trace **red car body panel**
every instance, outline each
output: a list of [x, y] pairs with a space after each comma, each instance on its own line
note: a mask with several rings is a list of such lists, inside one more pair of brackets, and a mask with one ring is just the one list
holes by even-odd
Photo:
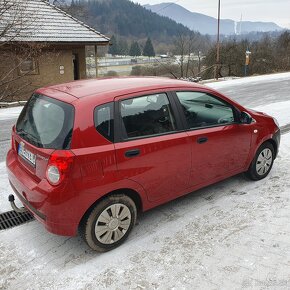
[[[141, 202], [141, 210], [145, 211], [156, 206], [185, 194], [236, 174], [247, 170], [259, 146], [267, 140], [272, 140], [275, 133], [278, 129], [272, 118], [260, 113], [248, 110], [217, 92], [206, 87], [192, 83], [168, 79], [154, 78], [123, 78], [119, 79], [92, 80], [81, 81], [40, 89], [35, 92], [43, 95], [72, 104], [75, 112], [73, 132], [70, 151], [74, 154], [72, 166], [69, 170], [67, 178], [57, 186], [50, 185], [45, 174], [49, 158], [54, 150], [50, 149], [37, 148], [19, 137], [14, 128], [12, 132], [13, 145], [7, 155], [7, 163], [8, 177], [16, 194], [37, 219], [44, 224], [48, 231], [58, 234], [72, 236], [76, 234], [80, 221], [89, 208], [105, 196], [120, 189], [129, 190], [137, 195]], [[114, 102], [134, 96], [153, 94], [157, 92], [172, 92], [186, 90], [208, 92], [224, 100], [240, 111], [249, 112], [256, 121], [250, 124], [235, 124], [192, 130], [184, 129], [174, 133], [113, 143], [98, 133], [94, 125], [94, 108], [105, 103]], [[21, 141], [31, 152], [37, 155], [36, 166], [32, 166], [18, 156], [17, 147]], [[138, 148], [141, 154], [135, 158], [128, 158], [124, 156], [125, 151]], [[197, 139], [207, 137], [208, 142], [199, 144]]]

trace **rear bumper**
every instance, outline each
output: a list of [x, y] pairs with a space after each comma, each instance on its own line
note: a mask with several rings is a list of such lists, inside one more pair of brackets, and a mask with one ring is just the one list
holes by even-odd
[[44, 222], [46, 221], [46, 216], [42, 213], [40, 212], [36, 209], [24, 198], [23, 197], [16, 189], [11, 182], [12, 181], [9, 181], [12, 188], [14, 192], [22, 203], [26, 208], [27, 209], [32, 213], [35, 218], [36, 216], [39, 221], [39, 219]]
[[77, 211], [77, 206], [78, 202], [75, 200], [79, 197], [75, 193], [72, 185], [68, 182], [58, 187], [52, 187], [45, 179], [38, 182], [31, 177], [30, 174], [23, 169], [17, 160], [16, 154], [13, 150], [9, 150], [6, 161], [9, 182], [16, 195], [25, 207], [36, 219], [42, 223], [49, 232], [60, 235], [67, 236], [75, 236], [77, 233], [78, 226], [81, 213]]

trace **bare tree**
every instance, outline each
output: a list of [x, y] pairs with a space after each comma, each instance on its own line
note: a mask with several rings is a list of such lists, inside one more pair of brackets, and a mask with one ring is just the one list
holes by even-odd
[[[42, 53], [44, 46], [43, 44], [37, 44], [33, 42], [24, 41], [34, 34], [36, 29], [33, 24], [37, 17], [37, 11], [33, 11], [33, 15], [29, 10], [27, 5], [29, 0], [0, 0], [0, 83], [0, 100], [12, 100], [20, 95], [26, 90], [24, 89], [31, 85], [31, 81], [25, 78], [28, 75], [36, 71], [37, 69], [36, 64], [32, 62], [28, 62], [35, 58], [37, 58]], [[26, 70], [20, 70], [24, 65]]]
[[290, 69], [290, 33], [289, 31], [285, 31], [278, 37], [275, 49], [276, 54], [278, 54], [277, 57], [277, 62], [282, 71], [286, 71]]
[[34, 17], [28, 12], [27, 7], [27, 0], [0, 0], [0, 45], [2, 46], [14, 41], [19, 37], [20, 37], [22, 32], [26, 30], [30, 27]]
[[192, 32], [191, 34], [187, 35], [179, 34], [176, 40], [175, 41], [175, 54], [178, 55], [178, 61], [180, 69], [180, 77], [183, 78], [188, 78], [190, 75], [193, 76], [195, 75], [195, 69], [194, 67], [195, 63], [193, 58], [194, 54], [195, 53], [199, 51], [199, 47], [200, 45], [199, 40], [196, 33]]

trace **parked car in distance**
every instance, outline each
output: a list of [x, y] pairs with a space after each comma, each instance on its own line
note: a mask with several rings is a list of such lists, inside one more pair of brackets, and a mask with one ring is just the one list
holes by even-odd
[[276, 120], [266, 114], [247, 109], [216, 91], [196, 83], [164, 78], [147, 78], [121, 78], [80, 81], [38, 89], [27, 102], [12, 130], [12, 145], [7, 156], [7, 167], [9, 181], [16, 195], [27, 209], [51, 232], [59, 235], [74, 236], [79, 232], [90, 247], [97, 251], [107, 251], [119, 246], [128, 236], [134, 225], [138, 214], [181, 196], [229, 177], [244, 172], [252, 180], [259, 180], [267, 176], [277, 155], [280, 141], [280, 131]]

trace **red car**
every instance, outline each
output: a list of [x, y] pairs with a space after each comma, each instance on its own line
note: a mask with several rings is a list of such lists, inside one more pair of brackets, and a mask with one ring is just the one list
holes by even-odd
[[[163, 78], [151, 78], [124, 78], [80, 81], [39, 89], [32, 96], [23, 109], [15, 126], [12, 131], [12, 146], [7, 156], [7, 166], [10, 183], [15, 193], [24, 205], [50, 232], [61, 235], [74, 236], [79, 232], [91, 248], [98, 251], [106, 251], [118, 246], [127, 238], [135, 223], [137, 214], [203, 187], [234, 175], [244, 172], [253, 180], [258, 180], [267, 176], [277, 155], [280, 141], [280, 131], [276, 120], [262, 113], [247, 109], [212, 89], [193, 83]], [[13, 196], [9, 197], [14, 208]]]

